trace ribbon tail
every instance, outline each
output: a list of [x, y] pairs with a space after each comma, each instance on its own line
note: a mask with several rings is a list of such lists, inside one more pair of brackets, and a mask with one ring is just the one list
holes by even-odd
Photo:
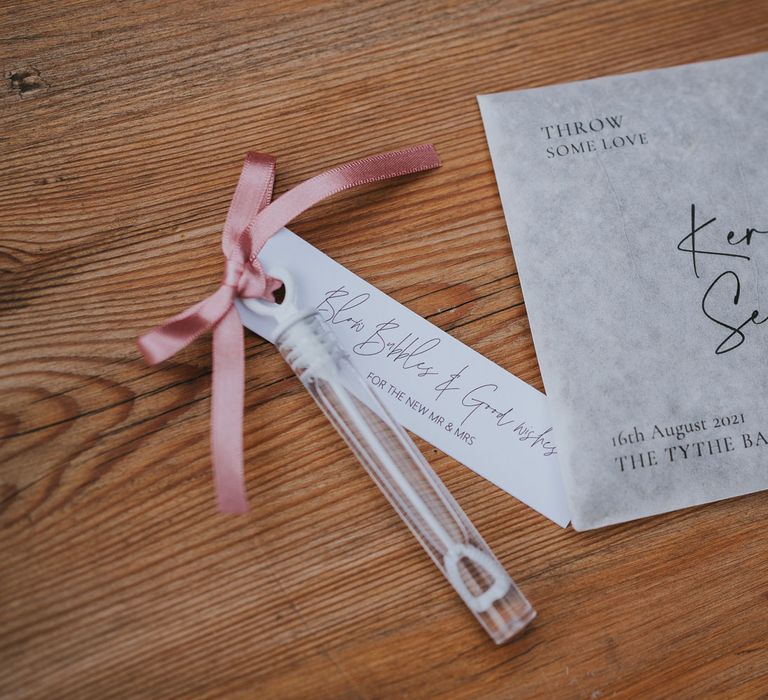
[[214, 475], [218, 507], [221, 512], [231, 514], [241, 514], [247, 512], [248, 508], [244, 478], [243, 457], [244, 369], [244, 349], [243, 330], [236, 308], [232, 306], [215, 327], [213, 333], [213, 357], [211, 435]]
[[275, 177], [275, 158], [269, 155], [250, 152], [246, 156], [238, 183], [229, 208], [222, 238], [222, 246], [224, 255], [228, 257], [236, 245], [242, 231], [246, 229], [251, 219], [271, 201]]
[[302, 212], [321, 201], [342, 191], [365, 184], [432, 169], [442, 164], [434, 147], [428, 143], [418, 146], [380, 154], [349, 162], [326, 171], [300, 184], [263, 208], [254, 216], [246, 230], [241, 234], [237, 244], [242, 250], [245, 257], [255, 266], [258, 254], [268, 239]]
[[235, 293], [232, 288], [222, 285], [214, 294], [141, 336], [137, 342], [146, 362], [152, 365], [168, 359], [216, 324], [232, 306]]

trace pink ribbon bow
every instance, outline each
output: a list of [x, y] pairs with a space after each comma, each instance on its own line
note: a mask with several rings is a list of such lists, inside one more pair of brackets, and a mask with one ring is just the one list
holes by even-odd
[[307, 180], [270, 203], [275, 175], [275, 158], [254, 152], [247, 155], [228, 213], [222, 236], [222, 247], [226, 260], [223, 280], [218, 291], [139, 338], [138, 345], [148, 364], [155, 364], [168, 359], [213, 327], [213, 361], [211, 427], [212, 458], [218, 506], [221, 511], [234, 514], [246, 512], [248, 508], [243, 473], [242, 429], [244, 396], [244, 344], [242, 328], [234, 302], [237, 297], [273, 299], [273, 292], [282, 285], [280, 281], [265, 274], [256, 257], [269, 238], [298, 215], [316, 203], [346, 189], [368, 183], [439, 167], [440, 161], [433, 145], [419, 146], [381, 154], [346, 163]]

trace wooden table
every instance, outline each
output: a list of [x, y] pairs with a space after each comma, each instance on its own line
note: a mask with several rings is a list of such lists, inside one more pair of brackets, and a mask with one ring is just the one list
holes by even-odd
[[3, 4], [2, 187], [0, 191], [0, 431], [1, 563], [0, 696], [7, 698], [637, 698], [768, 697], [768, 497], [763, 493], [583, 534], [562, 530], [424, 442], [419, 445], [540, 612], [529, 632], [498, 649], [484, 635], [270, 346], [247, 335], [246, 455], [251, 514], [226, 518], [215, 513], [209, 458], [210, 339], [205, 337], [160, 367], [147, 368], [134, 348], [137, 335], [216, 289], [223, 270], [218, 238], [244, 153], [250, 148], [279, 155], [278, 193], [336, 162], [430, 140], [445, 159], [440, 171], [366, 189], [316, 207], [292, 225], [296, 232], [409, 307], [537, 387], [542, 387], [475, 96], [480, 93], [535, 86], [768, 49], [768, 2], [680, 2], [335, 2], [70, 2]]

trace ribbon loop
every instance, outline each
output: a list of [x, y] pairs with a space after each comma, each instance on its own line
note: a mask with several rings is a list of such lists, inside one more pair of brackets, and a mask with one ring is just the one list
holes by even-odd
[[234, 303], [236, 297], [273, 299], [273, 294], [282, 282], [265, 274], [257, 258], [259, 252], [272, 235], [309, 207], [332, 195], [355, 186], [438, 167], [441, 161], [432, 145], [422, 145], [353, 161], [329, 170], [302, 183], [271, 203], [275, 172], [275, 159], [267, 154], [248, 153], [230, 206], [222, 236], [222, 248], [226, 258], [224, 274], [220, 288], [212, 295], [139, 338], [138, 345], [148, 363], [155, 364], [171, 357], [208, 330], [213, 329], [213, 360], [211, 434], [214, 474], [219, 510], [228, 513], [241, 513], [248, 510], [243, 473], [242, 440], [244, 371], [243, 330]]

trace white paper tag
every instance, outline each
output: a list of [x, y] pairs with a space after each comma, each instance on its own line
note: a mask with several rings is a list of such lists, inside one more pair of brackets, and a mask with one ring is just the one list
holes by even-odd
[[[545, 395], [395, 301], [288, 230], [284, 228], [268, 241], [259, 256], [264, 268], [289, 267], [293, 261], [300, 261], [301, 293], [305, 298], [295, 299], [299, 308], [317, 308], [332, 328], [356, 368], [400, 424], [564, 528], [570, 519], [557, 459], [555, 443]], [[238, 302], [237, 306], [243, 325], [273, 343], [266, 321]]]

